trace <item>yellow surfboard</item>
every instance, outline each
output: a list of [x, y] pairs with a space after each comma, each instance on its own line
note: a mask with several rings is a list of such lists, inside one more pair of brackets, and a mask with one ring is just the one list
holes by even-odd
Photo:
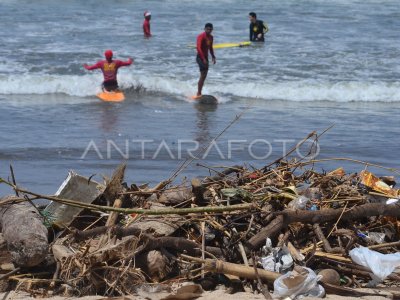
[[108, 102], [120, 102], [125, 100], [125, 97], [123, 92], [121, 91], [113, 91], [111, 92], [105, 91], [102, 92], [97, 94], [96, 96], [102, 100]]
[[[250, 46], [252, 43], [249, 41], [244, 41], [246, 42], [232, 43], [222, 43], [214, 44], [213, 47], [215, 49], [229, 48], [236, 47], [243, 47]], [[197, 46], [192, 44], [188, 46], [194, 48]]]
[[214, 44], [213, 47], [215, 49], [228, 48], [237, 47], [241, 47], [250, 46], [251, 44], [251, 42], [249, 41], [245, 42], [235, 43], [224, 43]]

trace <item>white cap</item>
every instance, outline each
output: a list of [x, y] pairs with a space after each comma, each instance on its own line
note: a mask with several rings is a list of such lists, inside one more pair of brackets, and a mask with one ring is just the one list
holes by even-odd
[[144, 17], [146, 17], [151, 16], [151, 12], [149, 11], [145, 11], [144, 13]]

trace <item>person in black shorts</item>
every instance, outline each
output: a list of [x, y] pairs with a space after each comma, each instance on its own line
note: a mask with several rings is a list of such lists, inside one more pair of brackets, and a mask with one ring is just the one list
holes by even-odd
[[206, 63], [204, 63], [204, 62], [200, 57], [198, 54], [196, 57], [196, 61], [199, 67], [200, 72], [203, 72], [208, 71], [208, 58]]
[[200, 72], [200, 77], [198, 83], [198, 90], [197, 94], [195, 98], [200, 98], [202, 94], [202, 89], [206, 78], [208, 73], [209, 64], [208, 59], [208, 52], [210, 52], [212, 59], [213, 64], [217, 63], [216, 62], [216, 58], [214, 54], [213, 45], [213, 37], [211, 33], [213, 29], [213, 25], [211, 23], [207, 23], [204, 28], [204, 32], [198, 35], [197, 40], [196, 49], [197, 47], [197, 54], [196, 61], [199, 66]]
[[124, 66], [128, 66], [133, 63], [133, 59], [129, 58], [128, 61], [113, 60], [113, 54], [112, 50], [106, 50], [104, 54], [106, 59], [99, 61], [95, 64], [90, 66], [86, 64], [83, 65], [85, 69], [89, 70], [100, 69], [103, 73], [104, 80], [102, 86], [106, 91], [113, 91], [118, 89], [117, 74], [119, 68]]

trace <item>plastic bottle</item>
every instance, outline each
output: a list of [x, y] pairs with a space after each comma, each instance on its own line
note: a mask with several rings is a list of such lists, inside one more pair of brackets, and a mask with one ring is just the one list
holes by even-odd
[[306, 209], [306, 205], [310, 202], [310, 199], [308, 197], [304, 196], [298, 196], [297, 198], [291, 201], [288, 205], [289, 208], [292, 209], [298, 209], [302, 210]]
[[382, 244], [383, 243], [385, 238], [385, 234], [384, 233], [376, 232], [369, 232], [368, 234], [368, 238], [372, 241], [378, 244]]

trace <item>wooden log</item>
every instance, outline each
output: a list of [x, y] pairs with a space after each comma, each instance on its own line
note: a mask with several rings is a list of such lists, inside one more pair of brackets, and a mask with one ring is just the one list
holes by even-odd
[[278, 235], [283, 227], [283, 219], [284, 219], [282, 215], [279, 215], [258, 233], [248, 240], [248, 243], [246, 244], [249, 253], [249, 251], [262, 246], [265, 242], [267, 237], [271, 238], [271, 239]]
[[[13, 263], [18, 266], [23, 267], [32, 267], [41, 263], [45, 258], [48, 251], [48, 233], [47, 229], [42, 222], [42, 218], [36, 209], [30, 203], [20, 203], [16, 204], [8, 204], [0, 207], [0, 221], [1, 229], [9, 251], [10, 251]], [[8, 196], [2, 199], [3, 201], [6, 198], [13, 198], [13, 196]]]
[[346, 211], [342, 214], [342, 209], [327, 209], [318, 211], [296, 210], [291, 210], [287, 209], [273, 214], [277, 217], [272, 222], [262, 229], [248, 241], [248, 247], [250, 250], [259, 248], [264, 244], [267, 237], [274, 238], [284, 227], [293, 223], [300, 222], [304, 224], [313, 224], [317, 223], [322, 224], [326, 222], [335, 222], [341, 215], [341, 221], [352, 221], [374, 216], [391, 216], [400, 218], [400, 204], [395, 204], [389, 205], [378, 203], [369, 203], [355, 207], [350, 210]]
[[[205, 260], [198, 258], [185, 255], [181, 255], [181, 257], [194, 262], [203, 263], [206, 270], [217, 273], [224, 274], [234, 275], [239, 277], [253, 280], [257, 280], [257, 275], [255, 272], [253, 267], [236, 264], [214, 259], [205, 259]], [[257, 269], [258, 277], [264, 282], [268, 283], [272, 283], [282, 274], [278, 273], [269, 271], [262, 269]]]

